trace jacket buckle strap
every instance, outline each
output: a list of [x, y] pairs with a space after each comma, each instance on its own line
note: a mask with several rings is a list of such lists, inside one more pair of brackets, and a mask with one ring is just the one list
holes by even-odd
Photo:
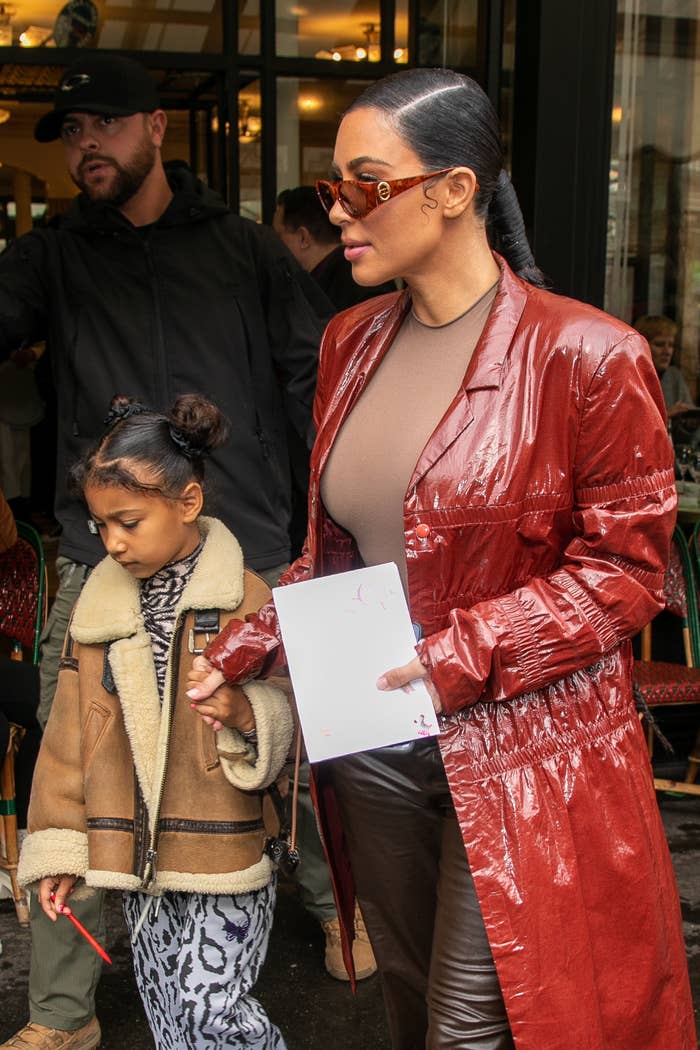
[[[189, 630], [188, 639], [188, 652], [195, 655], [203, 653], [214, 635], [219, 633], [220, 628], [219, 609], [199, 609], [194, 611], [194, 626]], [[205, 641], [201, 647], [196, 647], [196, 635], [204, 635]]]

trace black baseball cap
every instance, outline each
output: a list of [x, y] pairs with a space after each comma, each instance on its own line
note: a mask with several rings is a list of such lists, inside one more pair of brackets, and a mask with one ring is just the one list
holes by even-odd
[[121, 116], [126, 116], [141, 112], [148, 113], [160, 108], [160, 100], [154, 82], [144, 66], [127, 57], [93, 53], [77, 61], [67, 69], [62, 78], [54, 98], [54, 108], [40, 118], [35, 127], [35, 139], [40, 142], [54, 141], [59, 137], [64, 117], [68, 112], [82, 112]]

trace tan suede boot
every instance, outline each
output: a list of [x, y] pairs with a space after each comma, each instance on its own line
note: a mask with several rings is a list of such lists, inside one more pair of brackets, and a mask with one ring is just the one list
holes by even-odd
[[73, 1031], [67, 1031], [50, 1028], [34, 1022], [28, 1024], [0, 1046], [17, 1050], [76, 1050], [93, 1050], [99, 1046], [101, 1041], [101, 1030], [97, 1018], [93, 1017], [85, 1026]]
[[[353, 958], [357, 980], [362, 980], [374, 974], [378, 969], [361, 913], [356, 904], [354, 921], [355, 933], [352, 949]], [[325, 955], [325, 967], [330, 976], [338, 980], [349, 981], [349, 976], [346, 970], [342, 955], [339, 918], [335, 918], [321, 923], [326, 938]]]

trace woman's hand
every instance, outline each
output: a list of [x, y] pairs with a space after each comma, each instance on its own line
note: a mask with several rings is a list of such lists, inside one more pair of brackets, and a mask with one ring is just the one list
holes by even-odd
[[407, 664], [384, 673], [377, 681], [377, 686], [380, 690], [385, 691], [400, 688], [407, 692], [411, 691], [411, 683], [419, 679], [423, 681], [431, 698], [435, 712], [440, 714], [443, 710], [441, 701], [427, 671], [417, 656]]
[[55, 922], [60, 913], [70, 913], [70, 909], [66, 906], [65, 902], [77, 880], [77, 875], [59, 875], [46, 877], [40, 880], [38, 894], [40, 905], [48, 918]]
[[188, 689], [186, 695], [195, 702], [208, 699], [226, 680], [221, 672], [213, 667], [203, 655], [197, 655], [194, 660], [191, 669], [188, 674]]

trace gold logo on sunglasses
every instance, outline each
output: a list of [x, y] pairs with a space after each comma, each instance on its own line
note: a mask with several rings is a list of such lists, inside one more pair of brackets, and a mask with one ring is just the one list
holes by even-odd
[[377, 196], [380, 201], [384, 202], [391, 197], [391, 187], [387, 181], [380, 181], [376, 187]]

